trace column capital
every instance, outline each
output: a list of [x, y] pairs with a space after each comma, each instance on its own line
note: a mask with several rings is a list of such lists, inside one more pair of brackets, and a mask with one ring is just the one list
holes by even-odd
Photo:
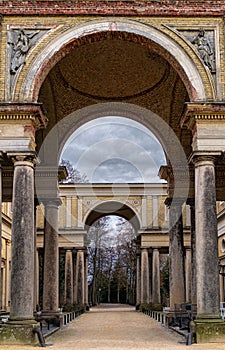
[[194, 163], [195, 167], [198, 166], [210, 165], [214, 165], [215, 161], [220, 157], [222, 156], [223, 152], [221, 151], [194, 151], [189, 158], [189, 163]]
[[39, 163], [39, 160], [35, 151], [31, 151], [27, 152], [9, 152], [7, 153], [7, 157], [13, 162], [14, 166], [24, 166], [26, 165], [32, 167]]

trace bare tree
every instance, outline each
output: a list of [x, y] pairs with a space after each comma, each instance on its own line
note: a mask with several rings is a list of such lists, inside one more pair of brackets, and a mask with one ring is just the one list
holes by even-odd
[[79, 170], [74, 167], [73, 166], [69, 160], [66, 160], [62, 159], [60, 163], [61, 166], [65, 166], [67, 170], [68, 175], [66, 179], [61, 181], [61, 183], [89, 183], [89, 181], [86, 175], [87, 174], [81, 174]]

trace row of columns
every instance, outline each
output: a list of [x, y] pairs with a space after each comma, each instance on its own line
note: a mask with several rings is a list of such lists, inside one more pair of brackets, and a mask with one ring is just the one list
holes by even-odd
[[85, 256], [84, 250], [78, 249], [76, 254], [73, 254], [72, 250], [66, 250], [65, 257], [65, 304], [77, 304], [88, 305], [88, 258], [86, 254]]
[[165, 201], [169, 208], [169, 215], [170, 227], [169, 232], [170, 278], [170, 309], [174, 310], [174, 304], [180, 304], [188, 300], [197, 305], [197, 319], [215, 318], [219, 318], [219, 283], [218, 268], [217, 227], [216, 200], [215, 171], [215, 164], [216, 156], [212, 155], [195, 153], [192, 159], [195, 166], [195, 200], [188, 200], [187, 204], [190, 204], [191, 222], [191, 251], [186, 251], [186, 263], [184, 259], [183, 232], [182, 219], [182, 199], [175, 199]]
[[[22, 323], [31, 324], [35, 324], [34, 315], [34, 308], [37, 298], [37, 290], [38, 286], [36, 277], [38, 269], [36, 255], [35, 209], [34, 196], [34, 175], [35, 155], [33, 153], [26, 155], [19, 154], [13, 157], [14, 165], [13, 192], [12, 247], [11, 282], [11, 306], [10, 311], [9, 324], [18, 324]], [[60, 198], [54, 198], [43, 201], [45, 208], [44, 239], [44, 250], [43, 299], [43, 313], [49, 313], [53, 314], [59, 312], [59, 258], [58, 235], [58, 208], [61, 203]], [[76, 267], [73, 266], [71, 257], [72, 251], [67, 250], [66, 255], [66, 263], [65, 267], [66, 271], [66, 302], [72, 301], [72, 303], [77, 302], [84, 304], [88, 302], [87, 281], [87, 263], [83, 250], [78, 250], [76, 258]]]
[[136, 298], [137, 304], [143, 303], [147, 303], [151, 302], [156, 304], [161, 302], [160, 293], [160, 258], [159, 249], [154, 248], [150, 254], [147, 248], [141, 248], [141, 254], [137, 254], [137, 265], [136, 272], [137, 270], [136, 282], [137, 280], [136, 287]]
[[[156, 304], [161, 303], [160, 286], [160, 252], [158, 248], [149, 249], [145, 248], [141, 248], [141, 254], [137, 254], [137, 287], [136, 291], [137, 295], [137, 304], [144, 303], [146, 302]], [[176, 256], [176, 260], [170, 266], [170, 289], [171, 293], [170, 298], [171, 304], [170, 306], [172, 310], [175, 303], [191, 302], [191, 249], [186, 247], [185, 252], [185, 256], [181, 253], [179, 248], [183, 245], [176, 244], [173, 249], [177, 248]], [[173, 277], [175, 278], [176, 272], [180, 279], [176, 278], [176, 283], [174, 282]], [[178, 285], [180, 285], [180, 289], [174, 290]], [[175, 272], [171, 269], [174, 268]]]
[[[35, 157], [33, 154], [13, 156], [14, 166], [13, 200], [12, 243], [11, 298], [11, 306], [9, 323], [34, 323], [33, 313], [34, 279], [34, 170]], [[219, 318], [219, 283], [218, 268], [216, 204], [214, 155], [195, 155], [192, 159], [195, 165], [195, 217], [196, 229], [193, 233], [192, 246], [192, 272], [193, 270], [193, 263], [196, 259], [196, 283], [192, 276], [192, 286], [196, 284], [197, 308], [197, 318]], [[47, 312], [58, 312], [58, 234], [57, 230], [58, 216], [58, 201], [51, 200], [45, 205], [46, 211], [45, 216], [46, 220], [45, 227], [45, 244], [44, 299], [43, 309]], [[171, 296], [171, 308], [174, 303], [179, 303], [185, 300], [184, 264], [182, 246], [182, 223], [180, 210], [176, 211], [177, 205], [170, 207], [170, 218], [174, 223], [170, 229], [170, 248], [171, 270], [170, 280]], [[151, 296], [149, 287], [150, 275], [149, 263], [147, 250], [143, 249], [139, 266], [141, 266], [141, 275], [136, 279], [141, 282], [141, 291], [137, 291], [137, 295], [140, 295], [140, 301], [148, 300]], [[155, 287], [154, 298], [158, 298], [159, 294], [158, 289], [158, 253], [156, 249], [153, 253], [152, 266], [152, 283]], [[84, 271], [84, 259], [81, 252], [78, 254], [76, 266], [80, 271]], [[77, 298], [84, 289], [84, 280], [77, 292]], [[81, 272], [79, 272], [76, 279], [83, 279]]]

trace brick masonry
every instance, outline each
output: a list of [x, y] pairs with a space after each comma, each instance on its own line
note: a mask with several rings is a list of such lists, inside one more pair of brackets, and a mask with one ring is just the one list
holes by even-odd
[[69, 1], [57, 0], [21, 1], [17, 0], [13, 1], [4, 0], [0, 0], [0, 13], [4, 15], [19, 15], [23, 14], [30, 15], [108, 15], [127, 15], [131, 16], [135, 15], [162, 16], [223, 16], [224, 14], [225, 0], [220, 0], [214, 1], [208, 0], [202, 1], [204, 0], [163, 0], [141, 1], [95, 1], [77, 1], [71, 0]]

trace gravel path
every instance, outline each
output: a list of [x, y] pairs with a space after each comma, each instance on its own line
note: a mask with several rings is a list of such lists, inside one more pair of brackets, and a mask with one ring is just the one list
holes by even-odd
[[[108, 350], [161, 350], [182, 350], [186, 349], [199, 350], [225, 350], [225, 344], [195, 344], [187, 347], [184, 342], [184, 338], [177, 334], [169, 330], [156, 321], [145, 315], [135, 311], [133, 307], [120, 305], [103, 305], [95, 308], [92, 308], [90, 312], [84, 314], [71, 323], [69, 325], [46, 340], [47, 344], [53, 343], [49, 348], [53, 350], [87, 350], [91, 349]], [[0, 345], [0, 350], [30, 350], [35, 348], [30, 346], [12, 346]]]

